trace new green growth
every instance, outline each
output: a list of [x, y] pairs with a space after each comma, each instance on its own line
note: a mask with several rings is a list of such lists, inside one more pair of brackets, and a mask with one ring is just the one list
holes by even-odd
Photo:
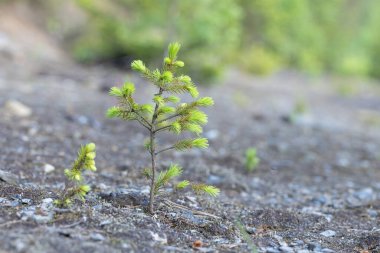
[[[176, 59], [180, 48], [180, 43], [171, 43], [168, 48], [168, 55], [164, 59], [163, 64], [161, 69], [150, 70], [141, 60], [134, 60], [131, 65], [132, 69], [140, 73], [144, 78], [152, 83], [157, 88], [157, 92], [153, 96], [152, 103], [142, 104], [137, 104], [133, 97], [135, 90], [135, 85], [130, 82], [126, 82], [121, 88], [115, 87], [111, 88], [109, 94], [118, 99], [118, 105], [108, 109], [107, 116], [111, 118], [119, 118], [123, 120], [132, 120], [137, 121], [140, 125], [146, 129], [149, 134], [149, 139], [145, 142], [145, 147], [149, 153], [151, 158], [151, 167], [144, 170], [143, 174], [150, 180], [150, 194], [149, 209], [150, 213], [154, 213], [154, 199], [161, 189], [166, 185], [174, 178], [182, 175], [182, 169], [178, 164], [173, 164], [166, 170], [157, 172], [157, 157], [162, 153], [170, 150], [185, 151], [194, 148], [204, 149], [208, 147], [208, 139], [200, 137], [202, 130], [202, 126], [207, 123], [208, 117], [200, 108], [212, 106], [215, 103], [211, 97], [206, 97], [198, 98], [199, 94], [197, 89], [191, 78], [186, 75], [176, 75], [176, 71], [184, 66], [184, 62]], [[178, 135], [185, 132], [189, 132], [195, 134], [197, 138], [182, 139], [171, 145], [164, 147], [159, 146], [156, 139], [158, 134], [165, 131]], [[206, 193], [212, 196], [216, 196], [220, 190], [210, 185], [194, 183], [185, 180], [178, 183], [174, 188], [183, 189], [189, 186], [197, 193]], [[189, 103], [180, 103], [180, 98], [175, 95], [186, 93], [190, 95], [194, 100]]]
[[257, 166], [258, 166], [260, 162], [260, 158], [257, 155], [257, 150], [254, 148], [249, 148], [246, 150], [245, 157], [245, 166], [247, 171], [250, 172], [254, 171]]
[[84, 183], [82, 172], [85, 170], [96, 171], [95, 163], [96, 151], [95, 152], [96, 147], [94, 143], [91, 143], [81, 147], [78, 152], [78, 156], [73, 164], [70, 169], [65, 169], [64, 173], [66, 177], [65, 187], [63, 191], [60, 195], [59, 199], [54, 201], [55, 205], [61, 207], [65, 207], [70, 206], [75, 199], [84, 200], [85, 195], [91, 190], [90, 186]]

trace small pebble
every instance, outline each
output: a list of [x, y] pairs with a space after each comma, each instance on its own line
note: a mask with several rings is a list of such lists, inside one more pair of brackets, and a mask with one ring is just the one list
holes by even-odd
[[93, 241], [104, 241], [105, 239], [106, 238], [102, 235], [98, 233], [92, 233], [91, 232], [90, 237]]
[[21, 198], [21, 203], [24, 204], [29, 204], [27, 205], [31, 204], [31, 202], [32, 200], [27, 198], [23, 198], [22, 200]]
[[263, 249], [265, 250], [262, 252], [273, 253], [279, 253], [281, 252], [277, 249], [273, 247], [268, 247]]
[[363, 201], [371, 201], [375, 199], [376, 199], [376, 195], [372, 188], [364, 188], [354, 193], [354, 196]]
[[50, 173], [54, 171], [55, 169], [55, 167], [53, 165], [49, 164], [45, 164], [44, 167], [44, 172], [46, 173]]
[[18, 177], [15, 175], [11, 173], [0, 169], [0, 181], [3, 181], [10, 184], [17, 184], [18, 180]]
[[328, 237], [332, 237], [336, 235], [336, 232], [332, 230], [326, 230], [326, 231], [319, 233], [323, 236]]
[[368, 209], [367, 212], [368, 215], [372, 218], [376, 218], [378, 216], [378, 212], [377, 211], [372, 209]]
[[14, 116], [19, 117], [27, 117], [31, 116], [32, 112], [31, 108], [30, 108], [27, 106], [16, 100], [10, 100], [6, 102], [4, 108], [5, 111], [10, 113]]
[[308, 250], [310, 250], [319, 251], [321, 248], [320, 244], [312, 242], [308, 243], [307, 246]]
[[326, 253], [334, 253], [335, 251], [331, 249], [325, 248], [321, 250], [323, 251], [321, 252]]
[[292, 253], [295, 251], [290, 247], [288, 246], [282, 246], [279, 248], [281, 252]]

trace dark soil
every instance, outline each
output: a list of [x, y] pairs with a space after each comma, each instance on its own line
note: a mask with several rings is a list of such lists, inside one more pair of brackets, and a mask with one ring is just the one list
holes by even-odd
[[[217, 105], [207, 110], [210, 122], [205, 129], [205, 136], [210, 139], [210, 148], [205, 152], [167, 153], [158, 160], [161, 169], [175, 161], [184, 167], [184, 179], [212, 184], [222, 189], [217, 199], [194, 195], [192, 192], [165, 194], [156, 201], [157, 212], [153, 217], [146, 212], [148, 184], [141, 174], [142, 169], [150, 163], [142, 144], [147, 135], [146, 130], [133, 123], [105, 119], [104, 112], [115, 102], [106, 92], [110, 86], [121, 85], [126, 77], [124, 73], [103, 67], [84, 69], [70, 64], [66, 66], [50, 66], [30, 73], [25, 70], [3, 68], [0, 77], [0, 170], [12, 173], [20, 179], [15, 186], [0, 180], [0, 252], [188, 252], [194, 250], [205, 252], [249, 252], [253, 243], [259, 252], [380, 252], [380, 171], [380, 88], [370, 84], [354, 83], [348, 84], [359, 88], [349, 95], [340, 93], [341, 83], [346, 81], [329, 78], [312, 78], [292, 73], [282, 73], [270, 78], [253, 78], [232, 71], [224, 83], [200, 90], [201, 94], [212, 96]], [[97, 146], [97, 172], [84, 175], [93, 189], [85, 203], [78, 202], [69, 210], [53, 209], [44, 209], [44, 205], [59, 194], [64, 182], [63, 169], [70, 166], [80, 145], [94, 141]], [[249, 147], [257, 147], [261, 163], [251, 174], [244, 169], [244, 152]], [[19, 101], [32, 110], [31, 116], [20, 117], [5, 106], [8, 101]], [[134, 76], [128, 75], [137, 85], [139, 101], [150, 99], [152, 87]], [[163, 135], [160, 144], [172, 141], [173, 137]], [[48, 163], [56, 169], [46, 174], [44, 167]], [[188, 210], [176, 208], [170, 202], [186, 206]], [[51, 219], [38, 219], [48, 216], [47, 210], [54, 213]], [[301, 103], [303, 110], [294, 109]], [[32, 208], [34, 213], [26, 215]]]

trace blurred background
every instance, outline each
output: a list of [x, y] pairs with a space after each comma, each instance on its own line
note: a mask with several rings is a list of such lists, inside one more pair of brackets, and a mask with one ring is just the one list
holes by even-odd
[[161, 61], [163, 50], [170, 41], [180, 41], [183, 45], [182, 58], [187, 64], [187, 69], [199, 83], [215, 83], [222, 78], [227, 69], [234, 68], [255, 75], [268, 75], [286, 70], [294, 70], [311, 75], [325, 74], [375, 79], [380, 77], [380, 30], [378, 26], [380, 22], [380, 2], [376, 0], [324, 0], [320, 1], [306, 0], [143, 0], [137, 1], [129, 0], [1, 0], [0, 48], [3, 58], [12, 55], [12, 48], [14, 56], [21, 53], [20, 48], [28, 48], [28, 57], [54, 59], [64, 56], [84, 64], [109, 64], [127, 69], [132, 59], [140, 58], [152, 65]]

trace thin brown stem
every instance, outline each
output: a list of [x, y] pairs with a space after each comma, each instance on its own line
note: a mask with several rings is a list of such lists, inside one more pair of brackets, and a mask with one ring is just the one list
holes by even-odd
[[[148, 128], [148, 129], [152, 127], [152, 124], [147, 121], [140, 113], [135, 110], [132, 109], [131, 112], [135, 113], [139, 118], [140, 116], [140, 120], [136, 119], [145, 127]], [[149, 126], [144, 125], [146, 124]], [[142, 123], [145, 122], [145, 124]]]
[[165, 121], [169, 120], [178, 116], [179, 116], [181, 115], [177, 113], [177, 114], [172, 115], [168, 117], [157, 122], [157, 124], [161, 123]]
[[151, 131], [151, 128], [145, 125], [141, 120], [137, 119], [138, 122], [144, 127], [148, 130]]
[[[149, 211], [152, 215], [154, 213], [154, 209], [155, 183], [156, 162], [155, 143], [155, 128], [156, 124], [155, 123], [158, 116], [159, 103], [156, 103], [154, 111], [150, 125], [151, 126], [150, 131], [150, 142], [151, 146], [150, 150], [151, 158], [151, 177], [150, 194], [149, 207]], [[163, 91], [161, 87], [157, 95], [162, 95]]]
[[156, 133], [171, 127], [171, 125], [167, 125], [169, 126], [166, 126], [159, 128], [154, 131]]
[[155, 154], [158, 155], [160, 153], [173, 149], [175, 149], [175, 147], [173, 146], [169, 147], [168, 147], [156, 152]]
[[154, 145], [155, 135], [152, 131], [150, 134], [151, 150], [151, 172], [151, 179], [150, 192], [149, 211], [152, 215], [154, 212], [154, 196], [155, 178], [155, 173], [156, 169], [155, 168], [155, 157], [156, 157]]

